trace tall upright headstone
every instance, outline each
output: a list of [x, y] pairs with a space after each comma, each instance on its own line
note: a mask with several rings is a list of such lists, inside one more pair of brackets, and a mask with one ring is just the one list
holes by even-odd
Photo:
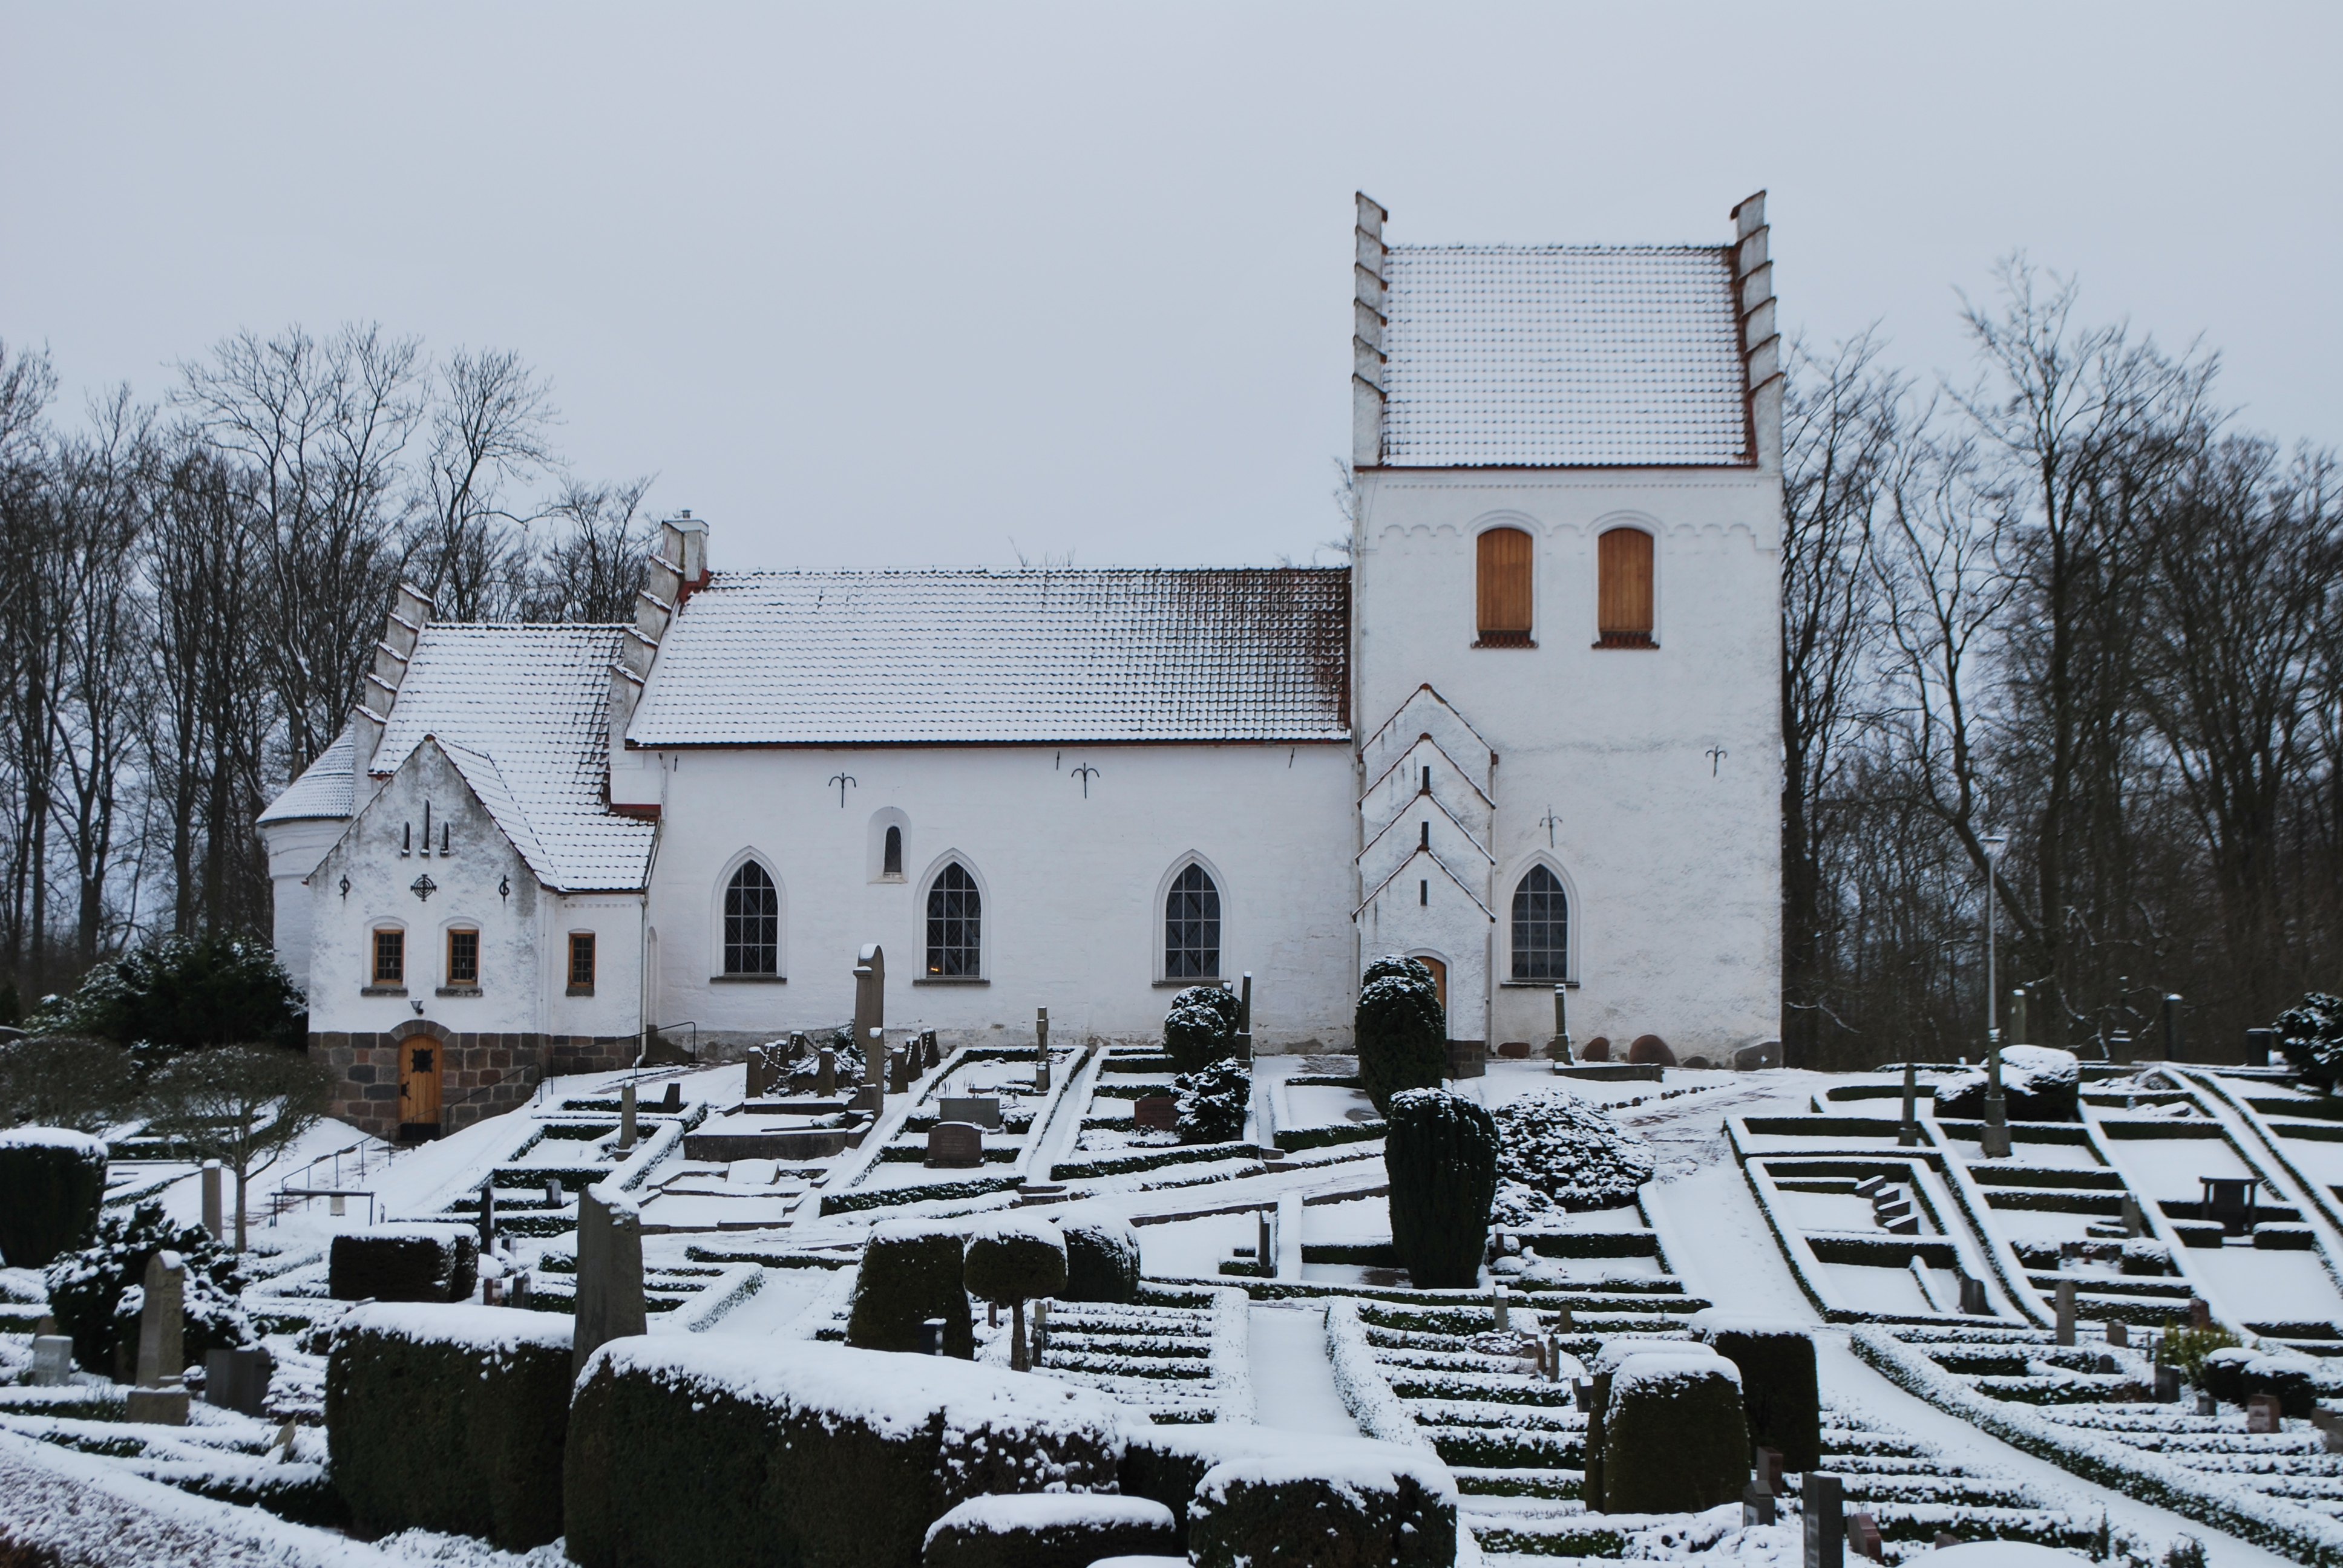
[[1548, 1051], [1549, 1058], [1565, 1062], [1572, 1059], [1572, 1045], [1566, 1024], [1566, 990], [1564, 984], [1557, 983], [1554, 988], [1554, 1037]]
[[638, 1130], [636, 1086], [629, 1082], [621, 1086], [619, 1100], [620, 1121], [616, 1149], [622, 1152], [631, 1151], [637, 1141]]
[[129, 1394], [125, 1418], [133, 1422], [186, 1425], [188, 1398], [184, 1383], [184, 1261], [178, 1253], [162, 1250], [150, 1258], [142, 1282], [143, 1292], [136, 1366], [137, 1385]]
[[1916, 1147], [1920, 1141], [1916, 1115], [1916, 1064], [1908, 1052], [1905, 1065], [1902, 1098], [1902, 1116], [1898, 1130], [1898, 1143], [1900, 1147]]
[[878, 1058], [869, 1054], [872, 1031], [884, 1029], [884, 959], [881, 946], [873, 942], [860, 949], [852, 973], [855, 982], [855, 1005], [852, 1039], [866, 1050], [866, 1060], [872, 1063], [870, 1072], [874, 1079], [879, 1076]]
[[1242, 975], [1235, 1046], [1235, 1054], [1238, 1060], [1251, 1063], [1253, 1056], [1252, 1028], [1252, 974], [1246, 972]]
[[1046, 1091], [1050, 1084], [1051, 1061], [1049, 1041], [1049, 1022], [1047, 1007], [1037, 1008], [1037, 1045], [1034, 1089], [1037, 1092]]
[[1844, 1568], [1845, 1544], [1843, 1483], [1838, 1475], [1809, 1471], [1804, 1474], [1800, 1491], [1804, 1519], [1804, 1568]]
[[2076, 1307], [2074, 1281], [2062, 1279], [2056, 1286], [2056, 1342], [2063, 1347], [2076, 1344]]
[[824, 1049], [819, 1054], [815, 1083], [815, 1093], [818, 1097], [828, 1098], [835, 1095], [838, 1089], [837, 1059], [835, 1050]]
[[479, 1191], [480, 1201], [478, 1229], [478, 1251], [484, 1256], [494, 1251], [495, 1237], [495, 1192], [493, 1176], [483, 1181]]
[[932, 1070], [940, 1066], [940, 1059], [936, 1031], [932, 1030], [921, 1030], [920, 1040], [923, 1059], [923, 1070]]
[[202, 1222], [205, 1229], [216, 1241], [225, 1240], [224, 1225], [223, 1179], [221, 1161], [214, 1159], [203, 1161], [201, 1172]]
[[639, 1210], [607, 1182], [587, 1188], [580, 1195], [577, 1246], [578, 1275], [573, 1346], [573, 1377], [594, 1351], [610, 1340], [647, 1332]]

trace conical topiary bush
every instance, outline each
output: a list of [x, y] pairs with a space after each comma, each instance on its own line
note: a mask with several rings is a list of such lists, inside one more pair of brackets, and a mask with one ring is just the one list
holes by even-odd
[[1388, 1115], [1391, 1097], [1401, 1090], [1439, 1087], [1446, 1069], [1446, 1024], [1435, 983], [1428, 968], [1413, 959], [1388, 955], [1370, 965], [1364, 974], [1355, 1014], [1354, 1033], [1362, 1086], [1379, 1112]]
[[1390, 1185], [1389, 1204], [1394, 1249], [1418, 1288], [1468, 1288], [1477, 1283], [1495, 1187], [1497, 1141], [1493, 1119], [1481, 1105], [1438, 1089], [1409, 1089], [1391, 1099], [1385, 1159]]

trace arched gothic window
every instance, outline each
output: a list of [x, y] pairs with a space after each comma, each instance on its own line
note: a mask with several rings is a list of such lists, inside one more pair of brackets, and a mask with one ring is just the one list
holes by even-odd
[[1561, 982], [1566, 979], [1567, 937], [1567, 897], [1560, 881], [1547, 866], [1534, 865], [1516, 886], [1512, 906], [1512, 978], [1516, 980]]
[[1598, 539], [1598, 647], [1649, 648], [1654, 646], [1654, 537], [1636, 528], [1618, 527], [1604, 532]]
[[1217, 979], [1220, 975], [1221, 901], [1217, 888], [1202, 867], [1192, 862], [1172, 880], [1166, 900], [1164, 979]]
[[1522, 529], [1497, 527], [1479, 534], [1476, 543], [1477, 622], [1480, 646], [1529, 647], [1533, 625], [1533, 574], [1531, 537]]
[[890, 824], [886, 828], [883, 843], [881, 875], [898, 878], [903, 874], [902, 857], [903, 843], [900, 826]]
[[947, 864], [931, 883], [927, 900], [926, 972], [930, 977], [974, 979], [980, 977], [980, 898], [975, 880], [958, 860]]
[[744, 861], [732, 876], [725, 892], [723, 972], [728, 975], [773, 975], [778, 973], [779, 899], [777, 888], [767, 869], [754, 859]]

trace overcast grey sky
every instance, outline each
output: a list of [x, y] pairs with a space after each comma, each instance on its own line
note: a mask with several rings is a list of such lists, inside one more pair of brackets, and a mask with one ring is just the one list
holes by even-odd
[[1335, 535], [1329, 459], [1347, 447], [1351, 191], [1384, 202], [1395, 242], [1723, 242], [1735, 202], [1766, 186], [1785, 324], [1825, 339], [1881, 319], [1905, 364], [1962, 371], [1955, 287], [1986, 291], [1995, 258], [2016, 246], [2084, 280], [2086, 311], [2223, 349], [2226, 397], [2278, 435], [2341, 442], [2338, 6], [2324, 5], [0, 5], [0, 338], [51, 347], [74, 397], [117, 379], [158, 397], [170, 364], [234, 330], [374, 318], [431, 345], [514, 347], [554, 380], [564, 449], [585, 477], [658, 473], [654, 504], [709, 517], [718, 566], [997, 563], [1072, 549], [1081, 564], [1269, 562]]

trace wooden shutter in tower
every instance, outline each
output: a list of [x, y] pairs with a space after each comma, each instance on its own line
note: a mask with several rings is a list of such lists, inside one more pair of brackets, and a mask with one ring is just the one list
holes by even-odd
[[1478, 626], [1480, 644], [1486, 646], [1532, 647], [1532, 561], [1530, 535], [1522, 530], [1502, 527], [1481, 533], [1477, 539]]
[[1651, 536], [1634, 528], [1616, 528], [1603, 534], [1599, 540], [1599, 566], [1598, 647], [1653, 647], [1654, 608], [1653, 583], [1653, 541]]

